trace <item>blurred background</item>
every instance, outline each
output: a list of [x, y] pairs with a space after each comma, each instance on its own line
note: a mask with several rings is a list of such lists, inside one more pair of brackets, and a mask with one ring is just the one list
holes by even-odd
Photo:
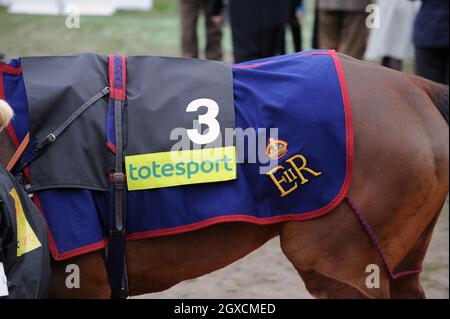
[[[261, 0], [229, 0], [229, 9], [223, 1], [209, 0], [106, 0], [99, 1], [79, 0], [0, 0], [0, 58], [7, 59], [18, 56], [72, 54], [82, 52], [95, 52], [104, 54], [149, 55], [216, 59], [231, 63], [315, 48], [334, 48], [342, 52], [396, 69], [418, 73], [433, 80], [448, 84], [448, 0], [427, 0], [421, 1], [399, 0], [379, 0], [375, 9], [367, 6], [371, 0], [318, 0], [289, 1]], [[148, 298], [173, 297], [188, 298], [309, 298], [308, 294], [294, 269], [280, 251], [278, 239], [274, 239], [257, 251], [231, 266], [207, 276], [183, 283], [163, 293], [143, 297]], [[438, 298], [449, 298], [449, 225], [447, 204], [435, 232], [422, 277], [428, 296]], [[238, 7], [250, 1], [254, 1], [249, 7]]]
[[[41, 55], [53, 55], [68, 54], [80, 52], [94, 52], [106, 54], [115, 53], [125, 55], [141, 55], [182, 56], [180, 41], [181, 36], [180, 1], [174, 0], [136, 0], [144, 5], [138, 10], [132, 6], [126, 6], [131, 2], [126, 0], [102, 0], [100, 8], [87, 9], [91, 15], [81, 15], [79, 29], [70, 29], [65, 26], [66, 17], [58, 6], [58, 0], [0, 0], [0, 52], [4, 53], [6, 58], [18, 56]], [[225, 24], [222, 44], [224, 49], [224, 61], [233, 62], [231, 36], [231, 30], [229, 24]], [[306, 19], [311, 20], [311, 23], [306, 23], [303, 31], [305, 38], [305, 43], [310, 43], [312, 36], [312, 21], [314, 17], [313, 6], [310, 6]], [[200, 15], [198, 25], [199, 47], [206, 47], [206, 31], [204, 27], [204, 15]], [[67, 1], [67, 3], [87, 3], [87, 8], [93, 1]], [[293, 45], [289, 42], [288, 52], [293, 52]], [[98, 13], [107, 14], [104, 16], [95, 15], [95, 9]], [[123, 6], [115, 7], [120, 2]], [[26, 11], [30, 14], [20, 14]], [[305, 45], [305, 49], [312, 48]], [[315, 4], [313, 0], [309, 3]]]
[[[332, 48], [355, 57], [381, 63], [389, 67], [418, 73], [439, 82], [448, 83], [448, 0], [424, 0], [422, 10], [420, 0], [260, 0], [230, 1], [214, 0], [105, 0], [100, 1], [78, 0], [0, 0], [0, 53], [7, 57], [33, 55], [55, 55], [89, 51], [107, 54], [181, 56], [195, 58], [219, 59], [228, 62], [242, 62], [270, 56], [315, 48], [326, 49]], [[370, 7], [371, 3], [378, 4], [376, 8]], [[417, 56], [414, 62], [414, 52]]]
[[[228, 63], [245, 61], [315, 48], [322, 49], [334, 49], [358, 58], [373, 61], [392, 68], [416, 73], [436, 81], [448, 84], [448, 0], [266, 0], [107, 0], [98, 1], [80, 0], [0, 0], [0, 57], [8, 58], [16, 56], [43, 55], [56, 55], [90, 51], [107, 54], [179, 56], [223, 60]], [[372, 8], [371, 3], [378, 5]]]

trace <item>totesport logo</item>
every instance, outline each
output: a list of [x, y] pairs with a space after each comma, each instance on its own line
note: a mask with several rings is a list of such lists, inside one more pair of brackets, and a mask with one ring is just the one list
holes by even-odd
[[184, 185], [225, 181], [236, 179], [236, 149], [234, 145], [230, 147], [166, 152], [128, 156], [125, 158], [128, 188], [130, 191], [137, 190], [151, 189]]

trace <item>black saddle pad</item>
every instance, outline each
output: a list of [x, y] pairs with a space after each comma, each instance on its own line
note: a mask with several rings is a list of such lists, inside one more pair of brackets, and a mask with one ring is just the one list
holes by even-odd
[[[172, 130], [176, 128], [191, 128], [199, 113], [186, 113], [186, 108], [190, 101], [201, 98], [208, 98], [220, 102], [221, 111], [217, 118], [221, 125], [221, 139], [225, 129], [235, 127], [232, 75], [231, 66], [218, 62], [144, 56], [127, 58], [127, 98], [124, 114], [124, 128], [125, 154], [129, 155], [169, 151], [177, 141], [170, 138]], [[82, 54], [70, 56], [21, 58], [29, 109], [31, 145], [43, 140], [77, 110], [82, 104], [109, 85], [108, 70], [108, 57], [96, 54]], [[114, 156], [107, 146], [111, 142], [114, 126], [113, 119], [108, 112], [108, 96], [97, 102], [84, 113], [52, 144], [31, 165], [32, 191], [53, 188], [77, 188], [106, 191], [109, 186], [109, 174], [114, 168]]]

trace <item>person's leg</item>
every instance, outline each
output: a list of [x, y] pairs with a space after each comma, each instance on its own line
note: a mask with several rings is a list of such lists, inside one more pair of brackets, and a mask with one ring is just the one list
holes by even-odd
[[233, 35], [233, 47], [234, 63], [238, 64], [249, 61], [260, 59], [261, 57], [258, 52], [260, 51], [257, 44], [253, 39], [252, 35], [248, 35], [243, 33], [238, 30], [232, 31]]
[[283, 49], [285, 46], [285, 33], [286, 29], [284, 23], [279, 25], [275, 25], [270, 27], [266, 27], [262, 29], [262, 35], [260, 39], [262, 46], [259, 58], [265, 58], [272, 57], [277, 55], [284, 54]]
[[316, 8], [314, 14], [314, 15], [313, 36], [311, 44], [313, 49], [318, 49], [320, 48], [319, 33], [319, 10], [316, 5]]
[[318, 27], [319, 49], [338, 49], [340, 41], [341, 35], [341, 14], [339, 11], [323, 10], [319, 10], [318, 19]]
[[287, 53], [287, 45], [285, 40], [283, 40], [282, 42], [281, 40], [280, 46], [280, 50], [279, 54], [282, 55], [288, 54]]
[[436, 82], [442, 83], [448, 85], [448, 74], [449, 70], [448, 53], [448, 48], [426, 48], [416, 47], [416, 74]]
[[206, 40], [206, 44], [205, 53], [207, 59], [212, 60], [222, 60], [223, 58], [222, 40], [223, 34], [222, 28], [215, 25], [208, 11], [208, 0], [203, 0], [203, 9], [205, 17], [206, 36], [207, 36]]
[[295, 6], [291, 6], [289, 14], [289, 24], [290, 26], [293, 39], [294, 47], [295, 51], [298, 52], [302, 51], [302, 39], [301, 26], [296, 13], [297, 8]]
[[261, 53], [260, 43], [261, 35], [257, 32], [256, 28], [247, 28], [237, 19], [241, 18], [238, 16], [234, 16], [233, 13], [230, 15], [231, 21], [232, 37], [233, 47], [234, 63], [238, 64], [243, 62], [255, 60], [261, 58], [260, 51]]
[[369, 33], [369, 28], [365, 25], [367, 14], [363, 12], [343, 12], [343, 26], [340, 45], [338, 49], [339, 52], [346, 54], [358, 59], [363, 59], [364, 53], [366, 49]]
[[198, 58], [199, 56], [198, 48], [197, 27], [197, 23], [202, 0], [181, 0], [180, 3], [181, 16], [182, 50], [182, 56], [188, 58]]

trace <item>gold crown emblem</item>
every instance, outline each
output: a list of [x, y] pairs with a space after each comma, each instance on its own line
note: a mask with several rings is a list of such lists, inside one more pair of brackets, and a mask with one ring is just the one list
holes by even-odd
[[273, 159], [280, 159], [285, 156], [288, 152], [288, 143], [284, 141], [272, 138], [270, 138], [268, 144], [266, 148], [266, 156]]

